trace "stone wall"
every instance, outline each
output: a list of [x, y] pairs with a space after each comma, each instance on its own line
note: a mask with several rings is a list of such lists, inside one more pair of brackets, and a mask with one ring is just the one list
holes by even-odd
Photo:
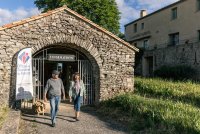
[[154, 70], [155, 70], [164, 65], [168, 65], [172, 66], [177, 65], [188, 65], [195, 69], [196, 69], [197, 73], [195, 75], [194, 73], [194, 78], [200, 80], [200, 42], [195, 42], [197, 43], [180, 44], [182, 45], [172, 46], [170, 46], [166, 48], [158, 49], [150, 51], [146, 51], [144, 54], [144, 57], [153, 56], [153, 60]]
[[92, 63], [95, 79], [95, 83], [96, 101], [107, 99], [120, 92], [133, 91], [133, 70], [135, 51], [109, 35], [103, 32], [94, 26], [81, 19], [69, 12], [64, 10], [53, 14], [46, 16], [40, 18], [17, 26], [4, 29], [0, 31], [0, 88], [0, 105], [4, 104], [8, 104], [9, 97], [11, 102], [13, 102], [15, 93], [16, 61], [16, 54], [22, 49], [28, 47], [32, 47], [33, 53], [38, 51], [45, 47], [53, 45], [64, 46], [68, 47], [73, 48], [84, 53]]

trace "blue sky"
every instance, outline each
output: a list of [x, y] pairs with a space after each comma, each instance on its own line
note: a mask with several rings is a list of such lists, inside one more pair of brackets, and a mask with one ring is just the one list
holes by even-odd
[[[141, 8], [142, 9], [146, 9], [148, 13], [154, 12], [155, 11], [161, 8], [177, 1], [179, 0], [116, 0], [116, 2], [121, 13], [120, 27], [120, 31], [123, 32], [124, 32], [124, 25], [138, 18], [140, 13]], [[0, 26], [5, 24], [13, 22], [19, 20], [35, 15], [39, 14], [41, 12], [35, 7], [34, 2], [34, 0], [0, 0]]]
[[22, 7], [25, 8], [31, 8], [35, 7], [34, 2], [34, 0], [0, 0], [0, 8], [12, 10]]

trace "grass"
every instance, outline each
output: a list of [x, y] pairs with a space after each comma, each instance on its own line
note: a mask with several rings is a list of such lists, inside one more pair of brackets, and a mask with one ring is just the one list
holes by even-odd
[[[116, 118], [123, 114], [125, 121], [129, 126], [131, 133], [150, 133], [155, 134], [159, 133], [174, 134], [178, 133], [187, 134], [189, 133], [196, 134], [200, 133], [200, 111], [199, 107], [200, 100], [199, 102], [200, 94], [200, 85], [190, 82], [177, 82], [167, 81], [159, 79], [154, 79], [136, 78], [135, 83], [136, 93], [130, 93], [119, 95], [112, 99], [102, 102], [101, 106], [99, 111], [107, 115], [112, 116]], [[117, 113], [110, 111], [118, 111]]]
[[192, 104], [196, 106], [200, 106], [200, 84], [197, 84], [190, 81], [184, 82], [176, 82], [159, 79], [149, 79], [139, 78], [135, 78], [135, 93], [142, 96], [146, 96], [158, 98], [168, 99], [176, 101], [180, 101], [184, 103], [187, 103]]
[[0, 130], [8, 114], [8, 108], [6, 107], [2, 108], [0, 108]]

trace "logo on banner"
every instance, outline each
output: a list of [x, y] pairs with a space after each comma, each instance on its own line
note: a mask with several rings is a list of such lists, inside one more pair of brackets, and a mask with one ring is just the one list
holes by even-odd
[[28, 53], [24, 52], [19, 56], [19, 58], [23, 63], [24, 64], [29, 60], [30, 56], [29, 57]]

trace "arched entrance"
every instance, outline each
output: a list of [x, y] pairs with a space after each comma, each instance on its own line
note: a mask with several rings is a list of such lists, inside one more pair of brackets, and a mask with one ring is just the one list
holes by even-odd
[[86, 91], [86, 97], [87, 99], [82, 103], [85, 104], [94, 104], [95, 102], [95, 95], [94, 80], [93, 69], [92, 65], [90, 61], [85, 54], [73, 48], [61, 46], [51, 46], [49, 47], [45, 47], [38, 51], [33, 54], [33, 62], [32, 60], [33, 68], [33, 79], [34, 93], [34, 97], [40, 100], [43, 99], [44, 90], [46, 83], [46, 82], [51, 76], [52, 69], [53, 70], [57, 70], [61, 72], [60, 77], [63, 81], [63, 82], [65, 89], [66, 96], [68, 96], [69, 86], [70, 86], [70, 82], [72, 79], [72, 74], [75, 72], [79, 72], [80, 76], [83, 81], [85, 85]]
[[[121, 92], [133, 91], [133, 69], [135, 54], [138, 50], [138, 49], [125, 42], [116, 36], [95, 24], [89, 20], [66, 7], [62, 7], [42, 14], [0, 27], [0, 31], [1, 35], [0, 40], [0, 46], [2, 47], [1, 54], [1, 59], [0, 72], [2, 76], [0, 83], [2, 90], [0, 94], [0, 104], [7, 104], [9, 99], [10, 104], [14, 103], [16, 92], [16, 83], [17, 53], [24, 48], [31, 48], [34, 60], [35, 71], [40, 73], [47, 69], [45, 66], [49, 62], [43, 55], [44, 51], [43, 50], [54, 45], [58, 47], [62, 46], [66, 47], [85, 55], [88, 58], [75, 60], [77, 70], [84, 73], [84, 68], [91, 67], [91, 70], [87, 69], [87, 71], [92, 73], [92, 78], [90, 79], [89, 75], [83, 73], [82, 78], [90, 84], [91, 79], [95, 86], [91, 91], [95, 93], [92, 99], [88, 98], [91, 96], [87, 96], [89, 101], [91, 100], [98, 104], [100, 101], [108, 99]], [[45, 80], [42, 81], [46, 74], [41, 73], [40, 77], [42, 83], [36, 86], [44, 86]], [[91, 64], [82, 64], [85, 60]], [[63, 67], [70, 61], [62, 63]], [[40, 93], [42, 87], [38, 87]], [[62, 48], [58, 50], [61, 52]], [[53, 61], [58, 63], [58, 61]]]

